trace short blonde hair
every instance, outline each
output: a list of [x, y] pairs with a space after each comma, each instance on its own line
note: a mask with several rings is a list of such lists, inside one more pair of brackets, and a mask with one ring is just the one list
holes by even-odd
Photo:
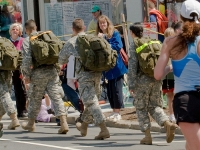
[[170, 27], [166, 29], [164, 33], [164, 36], [165, 38], [171, 36], [175, 35], [175, 32], [173, 28]]
[[23, 29], [22, 24], [18, 23], [14, 23], [10, 26], [9, 31], [10, 36], [11, 34], [11, 32], [14, 27], [18, 27], [19, 29], [19, 36], [21, 36], [23, 31]]

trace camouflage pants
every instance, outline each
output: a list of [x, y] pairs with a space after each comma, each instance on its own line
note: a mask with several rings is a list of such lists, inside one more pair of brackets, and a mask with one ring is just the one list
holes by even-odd
[[0, 116], [3, 116], [6, 112], [9, 117], [12, 113], [16, 113], [16, 110], [13, 102], [10, 95], [12, 79], [12, 75], [11, 72], [5, 71], [4, 72], [0, 72], [0, 77], [1, 75], [0, 80]]
[[94, 76], [92, 77], [82, 77], [78, 80], [79, 84], [79, 89], [81, 98], [85, 107], [85, 109], [82, 115], [82, 118], [81, 118], [84, 122], [89, 123], [93, 122], [93, 119], [96, 125], [98, 125], [103, 122], [105, 118], [102, 112], [98, 102], [98, 99], [100, 95], [100, 85], [101, 73], [96, 73], [92, 75]]
[[134, 90], [135, 95], [134, 104], [135, 108], [136, 106], [136, 111], [140, 127], [143, 132], [150, 128], [151, 126], [149, 114], [150, 114], [157, 123], [161, 126], [163, 126], [164, 122], [168, 120], [169, 120], [168, 116], [165, 114], [162, 108], [162, 101], [161, 94], [162, 94], [160, 89], [161, 89], [162, 82], [160, 81], [156, 81], [155, 79], [145, 78], [145, 76], [144, 76], [139, 80], [138, 80], [136, 84], [136, 88]]
[[57, 71], [54, 66], [46, 66], [44, 67], [40, 67], [34, 70], [33, 71], [32, 73], [30, 86], [28, 92], [29, 101], [28, 112], [28, 118], [33, 119], [35, 119], [37, 116], [40, 110], [42, 98], [43, 97], [45, 93], [47, 93], [54, 107], [56, 117], [57, 116], [66, 115], [66, 110], [65, 112], [64, 104], [62, 100], [63, 91], [61, 85], [58, 75]]

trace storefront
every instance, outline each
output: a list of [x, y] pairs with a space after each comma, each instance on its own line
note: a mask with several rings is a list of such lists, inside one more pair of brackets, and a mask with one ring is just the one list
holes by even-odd
[[[52, 30], [57, 36], [61, 37], [64, 35], [70, 35], [72, 32], [71, 26], [74, 19], [75, 18], [82, 18], [84, 21], [86, 26], [88, 25], [90, 20], [92, 20], [92, 14], [90, 11], [93, 5], [98, 5], [101, 9], [103, 14], [107, 15], [113, 22], [113, 24], [117, 24], [121, 23], [121, 19], [120, 14], [124, 12], [124, 5], [123, 0], [36, 0], [32, 1], [28, 0], [22, 0], [23, 4], [22, 3], [24, 10], [24, 20], [31, 19], [37, 20], [36, 21], [38, 28], [38, 30]], [[61, 39], [66, 40], [70, 37], [69, 36], [65, 36]]]

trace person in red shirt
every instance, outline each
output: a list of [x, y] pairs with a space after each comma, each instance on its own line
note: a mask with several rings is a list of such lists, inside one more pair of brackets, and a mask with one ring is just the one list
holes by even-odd
[[20, 23], [22, 23], [22, 19], [21, 14], [20, 12], [16, 11], [16, 6], [9, 6], [8, 10], [12, 17], [13, 22]]

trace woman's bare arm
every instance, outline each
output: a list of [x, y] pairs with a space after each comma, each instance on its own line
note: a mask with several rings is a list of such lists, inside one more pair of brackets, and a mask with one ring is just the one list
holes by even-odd
[[160, 80], [165, 76], [171, 71], [172, 71], [172, 66], [170, 65], [171, 66], [167, 66], [169, 60], [170, 52], [170, 47], [172, 46], [169, 46], [169, 38], [165, 39], [165, 40], [162, 46], [161, 53], [158, 60], [154, 70], [154, 76], [156, 80]]

